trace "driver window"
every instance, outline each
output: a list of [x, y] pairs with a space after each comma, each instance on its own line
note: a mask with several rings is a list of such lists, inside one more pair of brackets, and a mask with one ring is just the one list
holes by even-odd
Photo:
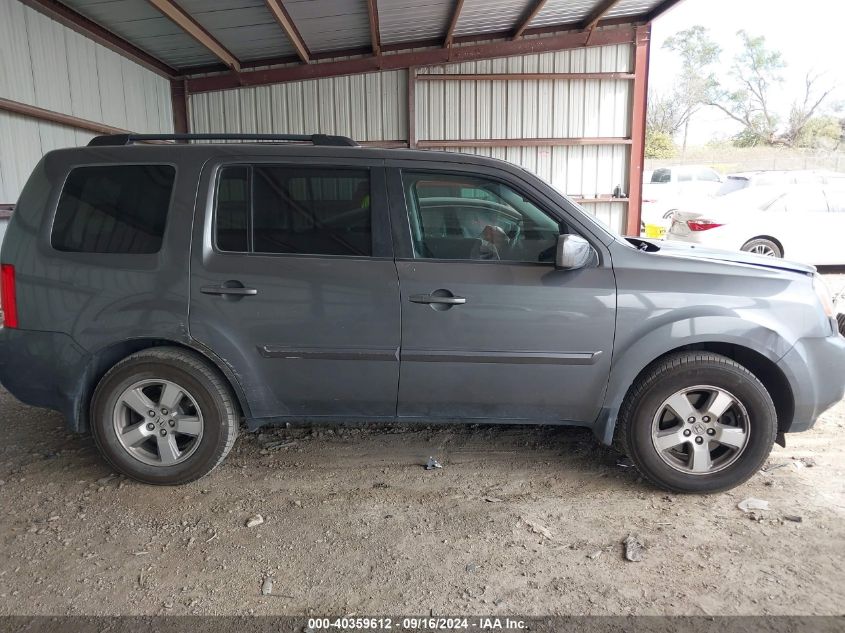
[[484, 178], [451, 174], [415, 173], [404, 172], [403, 181], [410, 222], [415, 258], [426, 259], [492, 260], [539, 263], [553, 263], [558, 238], [562, 228], [560, 224], [519, 193], [504, 183]]

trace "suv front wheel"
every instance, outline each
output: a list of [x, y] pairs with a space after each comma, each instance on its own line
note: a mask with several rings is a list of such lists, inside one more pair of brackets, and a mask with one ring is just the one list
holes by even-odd
[[620, 415], [623, 447], [643, 475], [658, 486], [677, 492], [709, 493], [728, 489], [745, 481], [758, 471], [770, 453], [777, 431], [777, 416], [771, 397], [760, 381], [743, 366], [724, 356], [705, 352], [683, 352], [668, 356], [658, 362], [645, 373], [627, 396]]
[[179, 348], [151, 348], [131, 355], [118, 363], [103, 377], [95, 391], [91, 408], [92, 431], [96, 443], [107, 462], [118, 471], [145, 483], [161, 485], [183, 484], [200, 478], [215, 468], [225, 458], [235, 441], [239, 421], [231, 391], [217, 371], [196, 354]]

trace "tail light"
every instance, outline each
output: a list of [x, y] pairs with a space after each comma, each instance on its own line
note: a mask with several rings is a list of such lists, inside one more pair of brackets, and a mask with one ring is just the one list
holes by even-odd
[[18, 328], [18, 318], [16, 298], [15, 271], [13, 265], [3, 264], [0, 267], [0, 306], [3, 312], [3, 325], [8, 328]]
[[697, 219], [693, 220], [689, 220], [686, 222], [688, 226], [691, 231], [704, 231], [719, 227], [724, 225], [722, 223], [718, 223], [711, 220], [703, 219]]

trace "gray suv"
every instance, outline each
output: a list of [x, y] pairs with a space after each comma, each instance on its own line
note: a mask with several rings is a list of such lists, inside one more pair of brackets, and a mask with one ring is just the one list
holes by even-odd
[[590, 428], [603, 444], [618, 443], [650, 482], [678, 492], [711, 492], [735, 486], [756, 472], [784, 433], [809, 429], [820, 413], [844, 396], [845, 339], [838, 333], [829, 295], [810, 266], [746, 254], [619, 237], [534, 175], [504, 162], [463, 154], [364, 148], [341, 136], [242, 136], [239, 143], [172, 143], [231, 137], [125, 136], [96, 137], [88, 147], [50, 152], [36, 167], [20, 198], [0, 252], [5, 327], [0, 332], [0, 382], [22, 402], [61, 411], [73, 431], [90, 432], [111, 467], [150, 484], [182, 484], [206, 475], [231, 450], [242, 418], [248, 429], [289, 421], [446, 421], [576, 425]]

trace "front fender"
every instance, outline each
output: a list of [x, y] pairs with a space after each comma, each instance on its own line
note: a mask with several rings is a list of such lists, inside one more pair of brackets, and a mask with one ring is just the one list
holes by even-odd
[[685, 346], [706, 343], [732, 344], [753, 350], [776, 364], [791, 348], [793, 344], [771, 328], [735, 316], [723, 315], [712, 315], [680, 319], [666, 323], [627, 341], [620, 341], [614, 349], [612, 365], [602, 410], [594, 428], [594, 433], [601, 442], [608, 445], [612, 443], [617, 417], [626, 394], [640, 372], [657, 358]]

